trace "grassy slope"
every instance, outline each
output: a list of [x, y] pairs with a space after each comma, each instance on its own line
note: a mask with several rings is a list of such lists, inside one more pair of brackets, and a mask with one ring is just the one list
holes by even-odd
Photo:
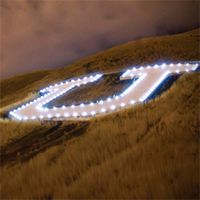
[[181, 34], [169, 36], [158, 37], [143, 39], [121, 45], [88, 57], [74, 63], [66, 67], [58, 69], [37, 71], [18, 76], [5, 79], [0, 81], [1, 87], [1, 97], [0, 106], [2, 107], [20, 100], [26, 97], [28, 93], [37, 91], [41, 88], [46, 86], [72, 77], [89, 73], [96, 71], [101, 71], [115, 69], [123, 67], [128, 67], [133, 65], [148, 64], [153, 64], [156, 62], [172, 62], [196, 60], [200, 60], [199, 53], [199, 29], [198, 29]]
[[52, 199], [106, 198], [151, 199], [149, 198], [169, 199], [173, 198], [182, 199], [198, 199], [199, 195], [199, 82], [199, 72], [183, 75], [170, 90], [165, 93], [161, 98], [143, 105], [133, 107], [105, 117], [98, 117], [92, 120], [87, 131], [83, 136], [70, 140], [64, 141], [61, 145], [53, 147], [24, 163], [19, 163], [12, 167], [4, 166], [1, 170], [1, 176], [2, 180], [1, 191], [3, 199], [48, 199]]
[[[8, 164], [1, 168], [1, 199], [33, 199], [102, 198], [157, 198], [161, 199], [180, 198], [199, 198], [199, 79], [199, 73], [184, 74], [162, 98], [144, 105], [133, 107], [105, 117], [99, 117], [92, 120], [85, 134], [78, 137], [65, 140], [58, 146], [54, 146], [23, 163], [19, 151], [18, 158], [19, 162], [10, 168]], [[25, 97], [28, 92], [34, 92], [44, 86], [73, 76], [100, 70], [114, 69], [131, 65], [168, 61], [174, 61], [199, 60], [199, 29], [190, 32], [178, 35], [145, 39], [122, 45], [86, 58], [62, 69], [50, 70], [45, 70], [40, 80], [36, 79], [40, 71], [32, 73], [35, 82], [22, 86], [18, 89], [17, 83], [24, 82], [25, 78], [29, 80], [31, 73], [1, 81], [2, 88], [6, 87], [10, 80], [16, 86], [11, 89], [9, 94], [2, 93], [1, 107]], [[33, 130], [48, 127], [48, 125], [43, 126], [36, 122], [29, 124], [25, 122], [16, 123], [12, 122], [3, 122], [1, 126], [1, 140], [9, 141], [10, 138], [21, 138]], [[63, 130], [67, 139], [68, 132]]]

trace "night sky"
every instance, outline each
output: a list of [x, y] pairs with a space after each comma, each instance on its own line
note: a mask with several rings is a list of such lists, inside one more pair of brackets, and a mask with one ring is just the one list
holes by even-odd
[[50, 69], [63, 67], [88, 56], [118, 45], [143, 38], [172, 34], [180, 33], [197, 28], [199, 28], [199, 1], [193, 1], [122, 1], [58, 1], [60, 0], [52, 1], [29, 1], [24, 0], [12, 1], [0, 1], [1, 10], [1, 79], [40, 69]]

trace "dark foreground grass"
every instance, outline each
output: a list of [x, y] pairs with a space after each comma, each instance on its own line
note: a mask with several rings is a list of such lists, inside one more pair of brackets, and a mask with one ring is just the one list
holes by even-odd
[[38, 154], [43, 152], [51, 147], [60, 145], [67, 140], [71, 139], [74, 137], [78, 137], [84, 134], [88, 125], [89, 125], [89, 122], [65, 122], [59, 121], [57, 122], [53, 122], [55, 123], [50, 126], [46, 125], [48, 126], [43, 125], [34, 128], [34, 130], [21, 137], [17, 139], [15, 138], [13, 141], [9, 142], [9, 144], [2, 146], [1, 151], [1, 161], [0, 165], [3, 166], [7, 164], [8, 165], [12, 166], [19, 162], [22, 163], [29, 161], [32, 158]]
[[82, 136], [69, 139], [58, 145], [54, 146], [39, 154], [24, 163], [17, 163], [13, 166], [5, 165], [1, 168], [1, 199], [8, 199], [103, 199], [107, 198], [118, 199], [199, 199], [199, 87], [200, 83], [199, 78], [200, 73], [196, 72], [182, 75], [177, 82], [160, 98], [145, 104], [125, 109], [107, 116], [97, 117], [90, 121], [89, 126], [86, 131]]

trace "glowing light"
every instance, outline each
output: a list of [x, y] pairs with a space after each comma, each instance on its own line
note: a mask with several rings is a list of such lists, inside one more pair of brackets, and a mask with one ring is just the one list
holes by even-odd
[[60, 114], [56, 114], [56, 117], [59, 118], [60, 116]]
[[92, 111], [91, 114], [92, 115], [94, 116], [96, 113], [95, 111]]
[[53, 107], [53, 110], [57, 110], [57, 108], [55, 107]]
[[101, 110], [102, 113], [106, 112], [106, 110], [107, 109], [103, 108]]
[[32, 116], [31, 119], [34, 119], [32, 120], [36, 119], [36, 116]]
[[180, 66], [183, 64], [179, 63], [176, 65], [180, 67]]
[[14, 113], [12, 111], [8, 113], [13, 116], [19, 120], [22, 120], [22, 118], [18, 115]]
[[[20, 114], [25, 112], [19, 110], [26, 109], [29, 105], [33, 104], [35, 106], [31, 106], [30, 105], [31, 109], [37, 108], [36, 112], [40, 114], [43, 111], [47, 111], [50, 109], [41, 107], [73, 88], [82, 84], [87, 84], [87, 82], [91, 82], [95, 81], [103, 75], [99, 74], [93, 75], [95, 76], [89, 75], [88, 77], [80, 78], [76, 79], [76, 81], [83, 81], [78, 83], [76, 82], [73, 86], [72, 84], [61, 87], [64, 83], [68, 84], [68, 81], [59, 83], [39, 90], [41, 92], [41, 96], [17, 108], [8, 113], [17, 119], [21, 120], [22, 119], [24, 120], [36, 118], [40, 115], [34, 114], [37, 116], [22, 116], [18, 115], [18, 110]], [[140, 73], [134, 74], [136, 73], [132, 72], [137, 70], [140, 72], [144, 72], [139, 71], [145, 68], [141, 65], [138, 70], [134, 67], [125, 71], [122, 75], [122, 77], [126, 77], [130, 79], [137, 76], [139, 80], [133, 81], [132, 85], [127, 88], [118, 96], [113, 97], [116, 101], [120, 97], [124, 97], [124, 100], [124, 104], [120, 101], [116, 102], [119, 104], [111, 105], [116, 103], [110, 96], [107, 100], [101, 100], [96, 102], [100, 104], [105, 104], [104, 108], [99, 108], [100, 105], [95, 105], [97, 103], [90, 102], [89, 106], [94, 106], [92, 112], [88, 110], [90, 112], [86, 115], [94, 115], [100, 111], [105, 113], [109, 107], [113, 110], [118, 108], [118, 106], [124, 107], [129, 104], [129, 103], [133, 105], [136, 101], [126, 98], [125, 96], [131, 92], [143, 80], [147, 73]], [[160, 70], [154, 70], [155, 73], [160, 73], [162, 68], [164, 70], [165, 67], [176, 67], [172, 72], [179, 73], [183, 71], [189, 72], [191, 70], [196, 70], [200, 63], [193, 63], [191, 64], [184, 62], [184, 64], [179, 63], [173, 64], [174, 63], [168, 64], [163, 63], [158, 66], [157, 64], [152, 67], [156, 68], [160, 67]], [[162, 76], [147, 90], [145, 89], [143, 94], [139, 101], [144, 101], [158, 86], [170, 72], [166, 72], [166, 74]], [[85, 107], [83, 103], [79, 106], [71, 105], [71, 108], [77, 108], [72, 111], [76, 111], [78, 113], [77, 116], [84, 115], [88, 112], [79, 113], [77, 109]], [[54, 115], [56, 116], [63, 115], [64, 111], [62, 113]], [[53, 106], [52, 110], [57, 110], [57, 108]], [[146, 69], [150, 69], [151, 67], [149, 64]], [[63, 104], [62, 109], [67, 109]], [[73, 79], [70, 79], [70, 82], [75, 82]], [[183, 70], [181, 66], [186, 66]], [[72, 116], [76, 116], [75, 112]], [[148, 76], [151, 77], [151, 72]], [[112, 104], [106, 102], [111, 102], [112, 100]], [[191, 65], [191, 68], [187, 67]], [[55, 92], [55, 95], [51, 94]], [[95, 110], [96, 106], [97, 106], [97, 110]], [[31, 112], [33, 110], [27, 110]], [[57, 88], [53, 86], [58, 86]], [[45, 90], [46, 92], [48, 94], [45, 94]], [[53, 113], [51, 113], [53, 116], [54, 117]], [[41, 114], [39, 118], [42, 116]], [[133, 97], [134, 99], [134, 94]]]
[[77, 117], [78, 115], [77, 111], [76, 113], [75, 111], [73, 114], [74, 117]]
[[136, 102], [133, 100], [131, 100], [130, 103], [133, 104]]
[[113, 104], [110, 108], [113, 110], [116, 108]]
[[65, 117], [69, 117], [69, 114], [67, 113], [64, 114]]
[[122, 103], [120, 104], [122, 108], [123, 107], [125, 106], [125, 103]]
[[53, 115], [49, 114], [47, 116], [49, 119], [53, 117], [51, 116]]
[[84, 104], [82, 103], [81, 102], [80, 107], [84, 107]]
[[67, 107], [63, 105], [62, 108], [63, 109], [65, 109]]
[[104, 108], [102, 108], [101, 111], [103, 113], [107, 110]]
[[107, 100], [109, 103], [111, 100], [110, 96]]
[[43, 115], [40, 115], [39, 118], [42, 119], [44, 118]]
[[169, 70], [165, 72], [153, 86], [138, 100], [141, 101], [141, 102], [145, 100], [152, 92], [166, 77], [170, 72]]
[[87, 116], [87, 112], [83, 112], [82, 115], [82, 116], [86, 117], [84, 116]]
[[103, 75], [101, 74], [97, 74], [96, 77], [99, 78]]
[[103, 101], [101, 100], [98, 102], [101, 104], [103, 104]]
[[197, 69], [198, 65], [199, 64], [195, 64], [192, 68], [193, 72], [194, 71]]
[[154, 64], [154, 68], [157, 68], [160, 67], [156, 64], [155, 66]]

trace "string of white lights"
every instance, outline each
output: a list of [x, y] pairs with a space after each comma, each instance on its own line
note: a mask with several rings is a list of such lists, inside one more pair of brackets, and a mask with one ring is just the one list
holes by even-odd
[[168, 71], [167, 71], [160, 77], [161, 78], [157, 80], [159, 81], [156, 81], [154, 85], [145, 93], [144, 94], [139, 100], [139, 101], [143, 102], [146, 98], [147, 100], [147, 98], [160, 84], [170, 73], [169, 69]]
[[[125, 90], [118, 96], [110, 97], [105, 100], [100, 100], [96, 102], [91, 102], [88, 104], [81, 103], [80, 105], [76, 105], [67, 106], [63, 105], [60, 107], [55, 106], [51, 109], [44, 107], [47, 103], [54, 100], [74, 88], [87, 83], [92, 82], [99, 80], [102, 76], [102, 74], [96, 74], [88, 76], [80, 77], [51, 85], [40, 90], [42, 96], [35, 99], [9, 112], [11, 116], [19, 120], [40, 119], [64, 118], [73, 117], [89, 117], [94, 116], [98, 114], [107, 112], [109, 110], [113, 111], [119, 107], [123, 107], [129, 104], [134, 104], [138, 101], [142, 102], [147, 99], [152, 92], [159, 86], [170, 73], [180, 73], [184, 71], [188, 72], [192, 70], [195, 71], [199, 65], [198, 63], [189, 63], [167, 64], [163, 63], [162, 65], [158, 65], [143, 67], [135, 68], [129, 69], [124, 72], [120, 78], [123, 80], [124, 78], [133, 79], [133, 84]], [[136, 80], [133, 78], [139, 78]], [[142, 95], [139, 97], [140, 93]]]

